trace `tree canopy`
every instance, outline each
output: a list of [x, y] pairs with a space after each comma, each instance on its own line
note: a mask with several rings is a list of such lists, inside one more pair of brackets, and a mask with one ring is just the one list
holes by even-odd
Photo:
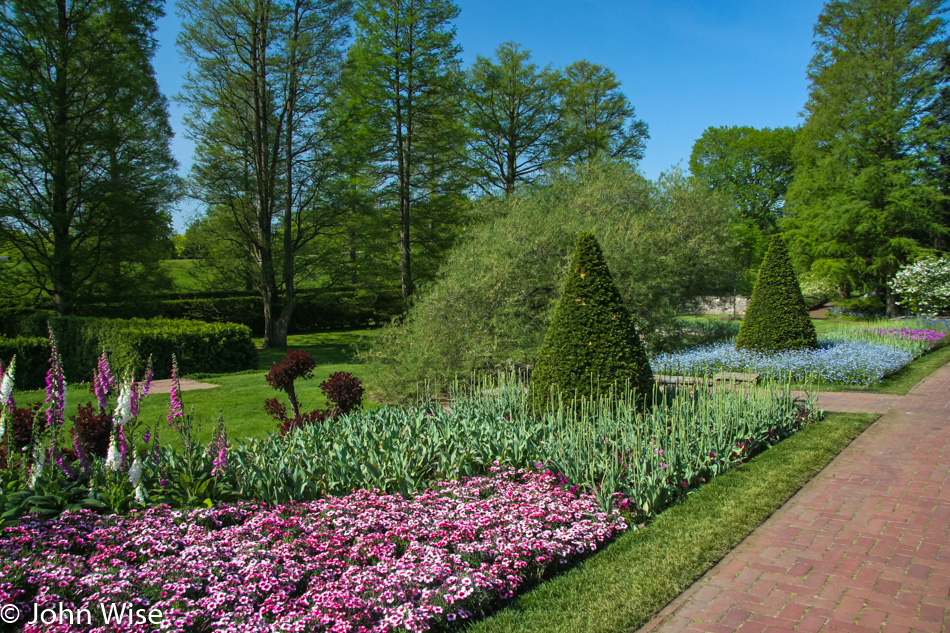
[[146, 268], [170, 250], [170, 206], [179, 193], [175, 162], [168, 147], [172, 136], [165, 101], [158, 88], [151, 62], [156, 46], [153, 36], [156, 21], [162, 14], [160, 0], [69, 2], [65, 0], [12, 0], [0, 4], [0, 173], [0, 242], [7, 246], [14, 262], [8, 292], [37, 292], [50, 298], [58, 314], [73, 314], [84, 298], [96, 292], [135, 293], [157, 273]]
[[950, 135], [950, 128], [932, 116], [932, 107], [946, 78], [943, 63], [947, 50], [944, 16], [948, 6], [941, 0], [831, 0], [825, 5], [815, 29], [816, 52], [809, 68], [811, 91], [805, 109], [806, 119], [795, 146], [796, 171], [788, 193], [791, 221], [787, 224], [796, 252], [813, 271], [841, 285], [846, 294], [851, 287], [877, 293], [887, 302], [889, 315], [896, 315], [895, 298], [887, 284], [899, 267], [947, 234], [948, 228], [942, 220], [939, 144]]

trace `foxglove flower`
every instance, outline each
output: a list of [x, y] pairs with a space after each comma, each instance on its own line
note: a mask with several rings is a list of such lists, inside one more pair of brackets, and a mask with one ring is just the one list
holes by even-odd
[[136, 501], [143, 505], [147, 504], [147, 496], [145, 492], [143, 484], [138, 484], [135, 488], [135, 492], [134, 497]]
[[115, 425], [120, 427], [127, 423], [131, 418], [133, 380], [130, 376], [130, 380], [122, 385], [117, 401], [114, 413], [114, 421]]
[[93, 390], [98, 402], [100, 406], [100, 411], [104, 411], [108, 406], [108, 397], [115, 385], [115, 379], [111, 372], [108, 361], [105, 349], [103, 349], [95, 372], [93, 376]]
[[143, 468], [141, 463], [136, 456], [128, 473], [130, 483], [133, 487], [137, 487], [140, 485], [142, 476]]
[[183, 417], [183, 408], [180, 396], [180, 385], [179, 383], [177, 359], [173, 353], [172, 358], [171, 389], [169, 410], [166, 417], [170, 424], [176, 423], [179, 419]]
[[35, 488], [44, 467], [46, 458], [46, 450], [41, 450], [37, 447], [34, 451], [34, 462], [29, 485], [30, 488]]
[[63, 373], [62, 362], [51, 326], [48, 325], [51, 350], [49, 362], [50, 366], [46, 376], [46, 404], [51, 405], [47, 409], [47, 423], [53, 427], [61, 426], [64, 421], [64, 414], [66, 407], [66, 383]]
[[110, 437], [110, 442], [104, 466], [108, 470], [115, 472], [119, 470], [121, 466], [119, 452], [114, 441]]
[[143, 392], [142, 397], [146, 397], [149, 393], [151, 385], [153, 380], [154, 374], [152, 366], [152, 358], [150, 353], [148, 358], [145, 373], [145, 379]]
[[14, 376], [16, 356], [14, 355], [9, 365], [3, 374], [2, 381], [0, 381], [0, 404], [7, 406], [14, 406], [14, 402], [12, 398], [12, 394], [14, 386]]

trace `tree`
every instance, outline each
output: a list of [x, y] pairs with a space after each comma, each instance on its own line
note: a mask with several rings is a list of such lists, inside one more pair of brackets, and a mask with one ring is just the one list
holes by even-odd
[[635, 110], [625, 95], [619, 90], [620, 84], [613, 72], [604, 67], [582, 59], [566, 67], [563, 73], [558, 110], [559, 122], [555, 141], [551, 150], [553, 157], [566, 164], [585, 163], [590, 164], [595, 157], [601, 155], [613, 159], [635, 161], [642, 159], [646, 143], [649, 138], [647, 123], [635, 118]]
[[496, 62], [479, 55], [467, 75], [467, 108], [469, 112], [469, 124], [473, 132], [470, 150], [472, 157], [472, 182], [488, 193], [499, 191], [510, 196], [518, 183], [529, 184], [536, 174], [548, 166], [549, 158], [548, 150], [557, 121], [557, 95], [559, 88], [559, 74], [547, 67], [540, 69], [530, 62], [530, 52], [523, 50], [514, 41], [500, 44], [495, 53]]
[[[375, 172], [379, 206], [397, 209], [399, 268], [403, 299], [407, 306], [414, 289], [412, 255], [413, 245], [443, 252], [453, 233], [464, 183], [460, 177], [466, 139], [461, 105], [462, 81], [458, 58], [460, 51], [451, 22], [460, 12], [450, 0], [362, 0], [355, 13], [356, 33], [351, 55], [350, 94], [352, 117], [361, 129], [356, 131], [367, 145], [367, 168]], [[428, 232], [420, 240], [413, 237], [415, 230]]]
[[324, 197], [324, 185], [332, 174], [329, 158], [339, 127], [327, 125], [327, 112], [336, 89], [350, 6], [345, 0], [198, 0], [182, 5], [183, 23], [178, 45], [194, 67], [186, 76], [183, 100], [191, 106], [187, 126], [198, 147], [192, 183], [193, 196], [202, 201], [216, 218], [207, 228], [221, 227], [215, 237], [232, 243], [254, 267], [263, 309], [265, 326], [264, 347], [284, 347], [296, 302], [296, 282], [302, 270], [301, 253], [320, 237], [335, 232], [342, 210]]
[[547, 403], [552, 389], [561, 392], [569, 399], [575, 392], [578, 396], [590, 398], [613, 387], [621, 389], [628, 387], [636, 389], [640, 400], [652, 394], [653, 382], [651, 369], [631, 316], [613, 279], [596, 238], [592, 233], [581, 232], [566, 277], [563, 290], [544, 338], [532, 376], [530, 388], [533, 400], [542, 408]]
[[84, 297], [97, 290], [137, 290], [135, 282], [155, 273], [145, 268], [163, 255], [170, 233], [169, 207], [177, 195], [176, 165], [169, 148], [171, 134], [165, 101], [158, 89], [151, 63], [156, 44], [153, 36], [156, 21], [162, 14], [160, 0], [144, 0], [71, 2], [67, 0], [12, 0], [0, 4], [0, 174], [0, 232], [14, 259], [13, 285], [49, 295], [58, 314], [73, 314]]
[[809, 69], [811, 92], [805, 109], [807, 118], [795, 146], [796, 172], [788, 193], [792, 219], [789, 232], [800, 255], [815, 273], [839, 283], [844, 295], [853, 287], [878, 293], [887, 304], [889, 316], [896, 315], [895, 298], [887, 284], [897, 270], [923, 248], [946, 234], [948, 227], [941, 222], [940, 204], [944, 197], [935, 174], [939, 174], [938, 142], [950, 136], [948, 125], [934, 120], [930, 113], [944, 78], [941, 65], [947, 50], [944, 14], [947, 8], [943, 0], [833, 0], [827, 3], [815, 28], [816, 50]]
[[727, 195], [734, 200], [744, 218], [768, 235], [774, 232], [784, 206], [786, 193], [794, 171], [792, 152], [795, 140], [794, 128], [759, 129], [744, 127], [708, 127], [694, 144], [690, 158], [690, 172], [709, 187]]
[[764, 352], [773, 352], [792, 349], [818, 348], [816, 332], [803, 298], [800, 286], [792, 266], [784, 239], [779, 235], [774, 235], [759, 271], [758, 277], [736, 341], [736, 347]]

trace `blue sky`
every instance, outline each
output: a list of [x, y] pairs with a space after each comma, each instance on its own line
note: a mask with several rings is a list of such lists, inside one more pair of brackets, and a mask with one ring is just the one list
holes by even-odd
[[[515, 41], [531, 52], [534, 63], [560, 68], [583, 58], [613, 70], [640, 118], [649, 125], [651, 137], [639, 169], [650, 179], [679, 164], [686, 169], [692, 144], [708, 126], [739, 125], [774, 127], [799, 124], [808, 89], [806, 70], [812, 54], [813, 27], [823, 6], [822, 0], [794, 0], [787, 2], [748, 0], [457, 0], [461, 13], [455, 25], [465, 67], [471, 64], [477, 55], [490, 56], [501, 42]], [[160, 46], [154, 62], [160, 87], [169, 98], [179, 92], [185, 68], [174, 45], [179, 23], [171, 1], [156, 33]], [[189, 170], [194, 145], [184, 137], [181, 106], [171, 103], [172, 124], [176, 135], [173, 148], [183, 175]], [[175, 216], [175, 229], [182, 232], [195, 207], [184, 202]]]

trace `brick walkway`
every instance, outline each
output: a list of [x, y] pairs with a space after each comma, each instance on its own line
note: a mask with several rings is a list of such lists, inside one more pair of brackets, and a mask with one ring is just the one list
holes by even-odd
[[945, 632], [950, 622], [950, 387], [950, 363], [893, 403], [885, 414], [741, 544], [640, 630], [661, 633], [696, 631], [716, 633], [791, 632]]

